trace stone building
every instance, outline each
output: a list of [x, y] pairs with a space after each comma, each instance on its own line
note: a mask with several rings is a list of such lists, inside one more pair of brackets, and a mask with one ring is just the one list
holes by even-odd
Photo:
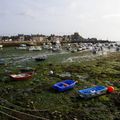
[[25, 36], [22, 34], [18, 34], [18, 41], [25, 41]]
[[31, 38], [32, 41], [35, 42], [39, 43], [43, 43], [45, 38], [44, 36], [36, 35], [32, 35]]

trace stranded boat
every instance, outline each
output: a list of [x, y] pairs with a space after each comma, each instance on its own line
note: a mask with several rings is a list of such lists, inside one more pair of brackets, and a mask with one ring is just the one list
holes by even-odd
[[60, 92], [66, 91], [66, 90], [74, 88], [74, 87], [77, 82], [78, 81], [70, 80], [64, 80], [66, 81], [59, 82], [53, 85], [53, 89], [54, 89]]
[[22, 74], [11, 74], [10, 77], [11, 78], [14, 80], [27, 80], [32, 78], [32, 74], [24, 73], [20, 73]]
[[96, 87], [86, 88], [88, 89], [79, 90], [78, 93], [79, 94], [81, 98], [90, 98], [101, 95], [105, 94], [110, 91], [108, 90], [113, 88], [111, 88], [103, 86], [94, 86]]
[[35, 60], [38, 61], [43, 61], [47, 59], [47, 56], [45, 54], [44, 56], [36, 57]]
[[0, 59], [0, 65], [5, 65], [5, 60], [4, 59]]

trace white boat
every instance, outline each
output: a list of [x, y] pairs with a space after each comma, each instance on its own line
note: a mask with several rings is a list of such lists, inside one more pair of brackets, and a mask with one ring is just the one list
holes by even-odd
[[30, 51], [41, 51], [42, 50], [41, 46], [31, 46], [27, 49]]

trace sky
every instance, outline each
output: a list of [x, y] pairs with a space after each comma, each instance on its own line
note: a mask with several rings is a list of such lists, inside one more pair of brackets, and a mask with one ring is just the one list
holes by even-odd
[[120, 36], [119, 31], [120, 33], [120, 0], [0, 0], [0, 35], [7, 35], [28, 34], [43, 34], [48, 35], [52, 34], [61, 35], [67, 34], [66, 35], [72, 34], [75, 32], [79, 32], [79, 34], [85, 38], [90, 38], [94, 37], [98, 39], [104, 39], [116, 41], [120, 41]]

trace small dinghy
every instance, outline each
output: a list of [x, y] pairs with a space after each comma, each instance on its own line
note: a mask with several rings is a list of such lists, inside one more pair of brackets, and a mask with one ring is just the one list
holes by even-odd
[[11, 74], [10, 77], [11, 78], [14, 80], [27, 80], [32, 78], [32, 74], [24, 73], [20, 73], [22, 74]]
[[67, 91], [65, 90], [72, 89], [74, 87], [77, 82], [78, 81], [70, 80], [64, 80], [66, 81], [59, 82], [53, 85], [53, 89], [54, 89], [60, 92]]
[[86, 88], [88, 89], [79, 90], [78, 93], [79, 94], [81, 98], [86, 98], [84, 99], [91, 98], [97, 96], [102, 95], [107, 93], [108, 88], [104, 86], [94, 86], [96, 87]]

